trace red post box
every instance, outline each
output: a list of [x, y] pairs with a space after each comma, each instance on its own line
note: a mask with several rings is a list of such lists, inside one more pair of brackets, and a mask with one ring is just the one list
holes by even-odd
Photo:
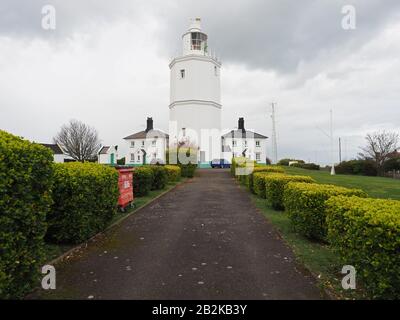
[[128, 205], [132, 203], [134, 198], [133, 195], [133, 169], [131, 168], [120, 168], [122, 169], [117, 169], [119, 173], [119, 182], [118, 180], [119, 190], [120, 194], [118, 200], [118, 204], [121, 209], [125, 209]]

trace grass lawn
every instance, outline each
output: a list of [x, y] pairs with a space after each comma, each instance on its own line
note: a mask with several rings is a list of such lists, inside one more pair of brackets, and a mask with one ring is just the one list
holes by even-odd
[[290, 174], [308, 175], [315, 179], [318, 183], [339, 185], [340, 186], [352, 188], [358, 188], [367, 192], [370, 197], [379, 198], [388, 198], [396, 200], [400, 200], [400, 180], [382, 177], [372, 177], [352, 175], [339, 175], [331, 176], [329, 171], [324, 171], [309, 170], [291, 167], [284, 167], [285, 171]]
[[[181, 178], [180, 182], [169, 183], [163, 190], [158, 190], [150, 191], [148, 195], [142, 197], [138, 197], [134, 199], [135, 206], [127, 209], [124, 213], [119, 211], [117, 213], [110, 222], [109, 225], [110, 226], [129, 215], [133, 213], [145, 205], [149, 202], [163, 193], [168, 191], [175, 187], [178, 184], [185, 182], [189, 178]], [[48, 262], [60, 256], [64, 253], [73, 248], [79, 245], [73, 244], [75, 245], [64, 244], [55, 244], [47, 243], [45, 246], [46, 255], [45, 262]]]
[[[284, 239], [292, 249], [299, 261], [319, 279], [319, 284], [330, 292], [334, 296], [340, 299], [361, 299], [366, 298], [358, 283], [357, 290], [343, 290], [341, 286], [341, 280], [343, 276], [340, 272], [343, 265], [337, 255], [325, 244], [318, 242], [314, 242], [293, 231], [291, 227], [290, 220], [285, 212], [276, 211], [268, 206], [265, 199], [252, 195], [253, 202], [263, 213], [268, 220], [275, 225]], [[359, 188], [367, 192], [371, 197], [382, 198], [388, 198], [400, 200], [400, 181], [394, 179], [378, 177], [371, 177], [348, 175], [339, 175], [331, 176], [329, 171], [316, 171], [290, 167], [285, 167], [286, 172], [290, 174], [307, 175], [313, 177], [318, 183], [331, 184], [352, 188]]]

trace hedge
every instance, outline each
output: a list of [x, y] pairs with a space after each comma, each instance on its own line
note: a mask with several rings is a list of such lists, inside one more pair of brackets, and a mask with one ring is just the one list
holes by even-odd
[[44, 243], [43, 239], [46, 232], [46, 217], [51, 207], [51, 190], [53, 170], [53, 153], [47, 148], [30, 142], [0, 130], [0, 299], [23, 297], [31, 288], [39, 283], [39, 270], [44, 258]]
[[151, 190], [161, 190], [165, 188], [168, 180], [167, 171], [167, 170], [164, 166], [160, 165], [148, 165], [150, 166], [146, 166], [151, 169], [152, 173], [152, 179]]
[[344, 264], [354, 266], [357, 273], [357, 279], [361, 279], [363, 286], [372, 298], [391, 299], [400, 299], [400, 201], [391, 200], [336, 196], [329, 199], [326, 203], [328, 238], [332, 246], [341, 257]]
[[269, 165], [267, 166], [258, 166], [254, 167], [253, 172], [246, 176], [245, 177], [245, 184], [252, 193], [255, 193], [254, 188], [254, 174], [257, 173], [263, 172], [272, 173], [283, 173], [285, 172], [283, 168], [278, 166], [275, 166]]
[[169, 165], [165, 165], [164, 167], [166, 170], [167, 174], [167, 178], [168, 182], [174, 182], [179, 181], [179, 180], [181, 176], [181, 169], [179, 166]]
[[327, 232], [326, 219], [326, 208], [325, 201], [332, 196], [341, 195], [367, 197], [366, 193], [358, 189], [350, 189], [333, 185], [329, 185], [297, 182], [289, 182], [285, 188], [284, 193], [284, 205], [295, 231], [299, 232], [307, 237], [325, 241]]
[[182, 177], [193, 178], [194, 176], [195, 171], [197, 167], [197, 165], [195, 164], [179, 164], [179, 166], [181, 169], [181, 175]]
[[285, 187], [289, 182], [296, 182], [313, 183], [317, 182], [315, 180], [308, 176], [293, 175], [275, 174], [271, 174], [264, 177], [265, 187], [265, 191], [267, 202], [272, 207], [277, 210], [284, 210], [283, 196]]
[[295, 163], [291, 165], [294, 167], [296, 167], [309, 170], [320, 170], [320, 166], [314, 163]]
[[52, 241], [59, 243], [81, 243], [105, 228], [116, 212], [118, 198], [119, 194], [118, 185], [118, 172], [114, 168], [94, 163], [84, 163], [74, 162], [70, 163], [56, 164], [55, 167], [53, 197], [54, 203], [52, 212], [48, 217], [48, 221], [49, 227], [47, 237]]
[[152, 186], [153, 178], [153, 171], [147, 166], [140, 166], [142, 167], [137, 167], [134, 169], [133, 176], [133, 184], [134, 196], [137, 197], [146, 196], [150, 191]]

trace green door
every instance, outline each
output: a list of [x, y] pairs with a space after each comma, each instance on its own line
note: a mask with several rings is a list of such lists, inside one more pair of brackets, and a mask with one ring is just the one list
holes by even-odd
[[110, 162], [113, 166], [115, 160], [114, 159], [114, 154], [113, 152], [110, 156]]

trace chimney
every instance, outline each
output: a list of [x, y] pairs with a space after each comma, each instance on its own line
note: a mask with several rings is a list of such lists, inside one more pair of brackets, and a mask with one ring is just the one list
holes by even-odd
[[147, 132], [153, 130], [153, 121], [152, 117], [148, 117], [147, 120], [147, 126], [145, 131]]
[[239, 117], [238, 124], [238, 130], [245, 131], [244, 124], [244, 119], [242, 116], [240, 119]]

